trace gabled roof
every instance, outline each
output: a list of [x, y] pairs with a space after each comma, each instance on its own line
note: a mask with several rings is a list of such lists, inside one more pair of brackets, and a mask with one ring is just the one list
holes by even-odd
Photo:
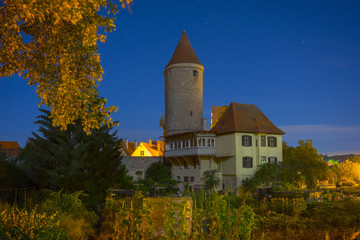
[[151, 155], [152, 156], [164, 156], [164, 152], [157, 148], [156, 145], [154, 145], [147, 143], [143, 142], [141, 143]]
[[126, 148], [126, 141], [121, 141], [121, 145], [123, 149], [127, 155], [127, 156], [131, 156], [131, 155], [135, 150], [135, 146], [134, 142], [129, 142], [129, 140], [127, 145], [128, 145]]
[[[150, 141], [149, 143], [145, 142], [141, 142], [137, 148], [135, 150], [132, 155], [133, 156], [148, 156], [159, 157], [164, 156], [164, 142], [162, 141]], [[140, 152], [145, 150], [146, 151], [144, 155], [140, 155]]]
[[167, 66], [172, 64], [181, 63], [194, 63], [202, 65], [196, 55], [185, 32], [184, 30], [177, 46], [171, 59], [167, 65]]
[[277, 134], [281, 135], [286, 134], [274, 125], [260, 110], [256, 105], [252, 104], [253, 105], [237, 103], [232, 102], [223, 114], [215, 125], [215, 126], [210, 129], [217, 134], [224, 134], [236, 132], [253, 133], [260, 133]]
[[229, 106], [212, 106], [211, 113], [211, 125], [210, 129], [211, 128], [216, 124], [228, 107]]

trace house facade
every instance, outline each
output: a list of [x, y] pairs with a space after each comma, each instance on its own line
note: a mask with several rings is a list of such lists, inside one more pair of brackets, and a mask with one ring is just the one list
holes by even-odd
[[134, 151], [131, 156], [134, 157], [163, 157], [164, 155], [164, 142], [162, 141], [153, 141], [149, 140], [149, 143], [143, 142], [141, 142], [137, 148]]
[[141, 142], [138, 146], [137, 141], [133, 142], [128, 142], [130, 141], [126, 140], [122, 142], [122, 148], [119, 150], [123, 152], [122, 163], [126, 168], [129, 176], [133, 178], [133, 180], [137, 180], [144, 179], [146, 171], [152, 163], [160, 162], [164, 163], [164, 141], [157, 141]]
[[274, 163], [278, 163], [282, 161], [282, 136], [284, 132], [278, 128], [254, 105], [235, 103], [231, 103], [213, 125], [211, 131], [215, 133], [217, 146], [216, 151], [216, 161], [219, 166], [219, 170], [222, 176], [222, 189], [226, 190], [228, 189], [234, 192], [241, 184], [242, 180], [251, 177], [255, 172], [257, 167], [268, 162]]

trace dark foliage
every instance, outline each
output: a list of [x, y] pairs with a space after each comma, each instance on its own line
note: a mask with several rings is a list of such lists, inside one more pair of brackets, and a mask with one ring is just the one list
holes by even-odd
[[111, 129], [107, 126], [103, 126], [97, 130], [93, 130], [91, 135], [88, 135], [84, 132], [79, 120], [75, 125], [69, 125], [67, 130], [61, 131], [59, 127], [53, 127], [50, 117], [50, 112], [46, 110], [40, 110], [44, 114], [39, 116], [35, 123], [39, 125], [39, 134], [33, 132], [33, 137], [29, 138], [25, 148], [21, 154], [21, 158], [24, 159], [24, 164], [29, 171], [30, 176], [39, 187], [57, 191], [62, 189], [66, 192], [84, 191], [87, 195], [84, 199], [86, 204], [90, 205], [102, 203], [105, 197], [106, 189], [110, 187], [129, 187], [130, 181], [126, 175], [126, 168], [121, 165], [120, 141], [116, 136], [116, 132], [110, 133]]
[[152, 163], [146, 171], [145, 174], [145, 179], [150, 179], [150, 178], [154, 181], [158, 183], [162, 183], [163, 184], [168, 182], [171, 178], [171, 168], [160, 161], [158, 162]]
[[16, 165], [13, 161], [10, 162], [4, 159], [0, 159], [0, 199], [6, 201], [13, 202], [15, 199], [15, 193], [16, 189], [22, 189], [30, 187], [34, 185], [34, 184], [29, 178], [26, 171], [22, 168]]

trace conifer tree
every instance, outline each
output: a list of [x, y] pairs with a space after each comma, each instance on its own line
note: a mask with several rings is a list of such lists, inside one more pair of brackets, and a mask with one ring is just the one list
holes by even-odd
[[111, 129], [107, 126], [103, 126], [97, 130], [93, 130], [91, 135], [86, 134], [82, 128], [81, 121], [76, 121], [75, 125], [69, 125], [66, 130], [61, 131], [59, 127], [53, 126], [50, 116], [50, 111], [46, 110], [41, 110], [42, 114], [35, 123], [39, 125], [39, 134], [33, 132], [33, 137], [30, 137], [21, 156], [25, 160], [25, 164], [33, 181], [37, 183], [39, 187], [54, 190], [58, 190], [62, 189], [67, 192], [82, 191], [89, 196], [85, 197], [87, 205], [101, 203], [105, 196], [106, 189], [110, 187], [128, 187], [131, 181], [126, 175], [126, 168], [121, 164], [120, 141], [116, 136], [116, 132], [110, 133]]

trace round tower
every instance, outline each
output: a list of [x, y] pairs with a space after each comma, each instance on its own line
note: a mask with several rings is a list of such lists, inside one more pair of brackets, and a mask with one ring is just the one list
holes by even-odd
[[164, 132], [165, 136], [188, 132], [194, 132], [204, 130], [203, 115], [203, 74], [204, 68], [198, 59], [190, 43], [185, 31], [183, 31], [181, 38], [170, 61], [167, 65], [164, 72], [165, 80], [165, 119]]

